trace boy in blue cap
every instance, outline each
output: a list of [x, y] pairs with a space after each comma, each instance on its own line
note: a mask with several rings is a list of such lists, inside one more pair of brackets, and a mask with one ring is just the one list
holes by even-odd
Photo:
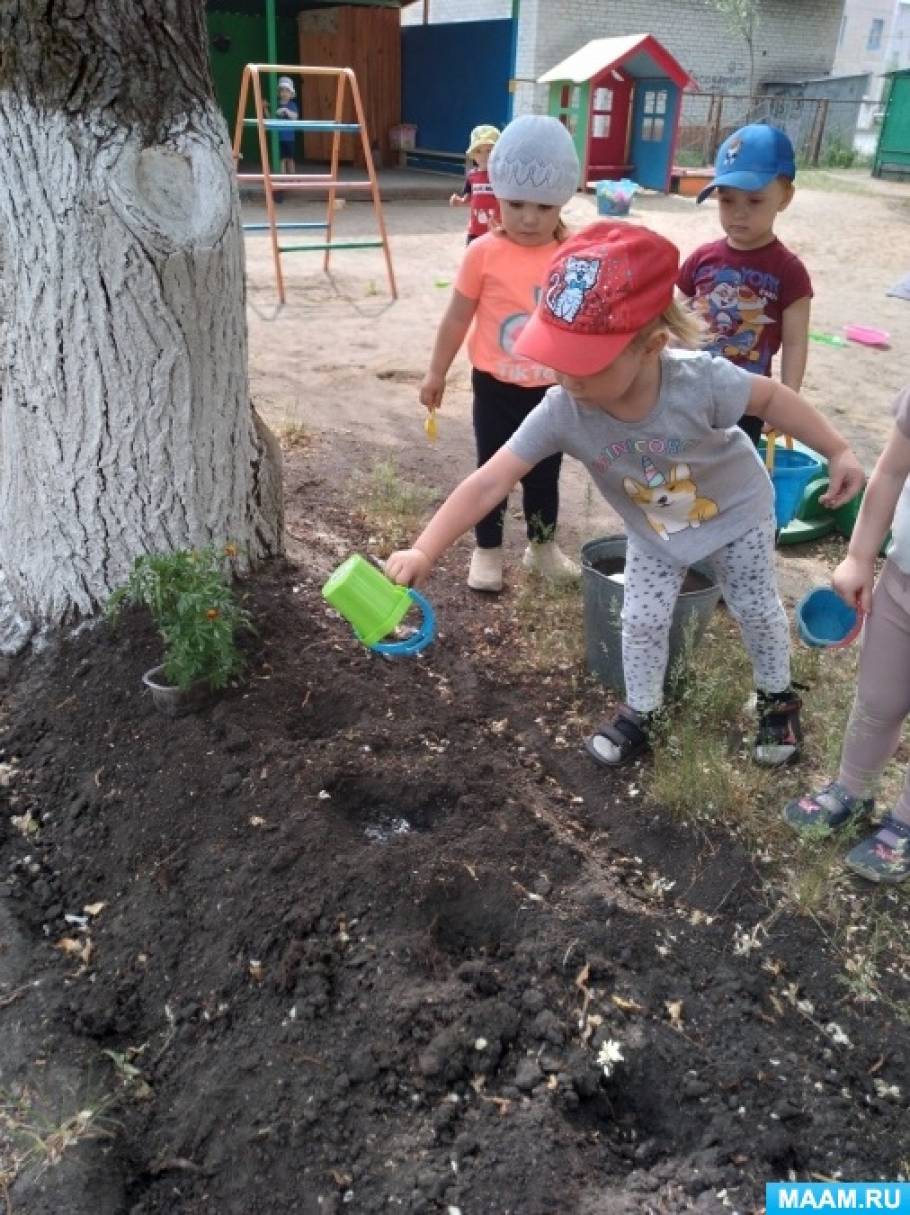
[[[804, 264], [773, 234], [776, 217], [792, 202], [796, 169], [792, 144], [784, 132], [766, 124], [750, 124], [731, 134], [717, 152], [714, 182], [698, 195], [699, 204], [716, 191], [725, 238], [700, 246], [683, 264], [676, 284], [706, 322], [710, 335], [706, 350], [756, 374], [770, 375], [773, 356], [781, 350], [780, 381], [799, 393], [806, 366], [812, 285]], [[757, 447], [762, 428], [762, 419], [747, 414], [739, 423]]]

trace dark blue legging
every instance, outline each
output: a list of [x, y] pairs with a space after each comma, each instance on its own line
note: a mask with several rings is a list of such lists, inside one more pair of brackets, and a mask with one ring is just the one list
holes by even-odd
[[[472, 372], [473, 402], [473, 416], [478, 466], [484, 463], [505, 444], [547, 391], [546, 386], [526, 387], [507, 383], [475, 368]], [[559, 498], [558, 487], [562, 452], [540, 461], [522, 480], [523, 508], [529, 540], [540, 542], [552, 539], [558, 517]], [[483, 548], [500, 547], [503, 539], [503, 522], [508, 500], [504, 500], [475, 526], [476, 546]]]

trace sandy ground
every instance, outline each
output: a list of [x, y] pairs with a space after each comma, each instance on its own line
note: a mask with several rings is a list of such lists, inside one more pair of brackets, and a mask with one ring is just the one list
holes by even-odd
[[[438, 201], [391, 201], [386, 207], [400, 298], [390, 301], [381, 250], [336, 252], [331, 279], [322, 273], [322, 255], [303, 253], [284, 257], [288, 303], [278, 310], [268, 237], [247, 236], [251, 383], [254, 399], [273, 427], [300, 422], [313, 437], [362, 439], [364, 456], [375, 461], [383, 448], [395, 452], [398, 463], [445, 492], [473, 467], [468, 363], [463, 355], [454, 363], [441, 419], [441, 440], [428, 449], [416, 393], [463, 249], [464, 212], [448, 209], [442, 196]], [[815, 288], [812, 329], [838, 335], [852, 321], [889, 330], [891, 348], [831, 347], [812, 341], [804, 391], [847, 435], [870, 470], [890, 428], [890, 405], [910, 368], [910, 302], [886, 296], [885, 291], [910, 269], [910, 185], [875, 181], [863, 173], [835, 172], [807, 175], [791, 208], [780, 219], [778, 233], [807, 263]], [[692, 200], [648, 194], [637, 199], [632, 218], [652, 227], [678, 244], [683, 255], [720, 232], [714, 202], [697, 208]], [[582, 468], [569, 459], [562, 477], [564, 537], [574, 543], [618, 528], [614, 514], [594, 496]], [[376, 233], [372, 208], [358, 201], [339, 212], [336, 238]], [[782, 552], [784, 586], [812, 578], [812, 558], [793, 548]], [[592, 196], [578, 195], [566, 211], [571, 225], [580, 226], [597, 216]], [[280, 211], [283, 219], [322, 218], [319, 205], [286, 203]], [[244, 220], [260, 218], [261, 207], [245, 204]], [[444, 196], [451, 186], [445, 179], [439, 185]], [[516, 526], [511, 540], [521, 543]]]

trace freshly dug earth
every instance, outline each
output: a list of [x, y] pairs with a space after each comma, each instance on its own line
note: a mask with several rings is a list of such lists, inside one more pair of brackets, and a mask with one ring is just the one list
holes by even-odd
[[[292, 528], [310, 521], [307, 563], [274, 565], [244, 587], [259, 630], [249, 647], [249, 680], [192, 718], [164, 719], [139, 691], [141, 673], [159, 660], [159, 642], [141, 616], [127, 618], [116, 635], [99, 626], [13, 667], [4, 711], [1, 909], [20, 926], [29, 963], [16, 990], [0, 987], [0, 1072], [5, 1109], [49, 1108], [58, 1119], [111, 1097], [100, 1139], [84, 1139], [48, 1168], [26, 1167], [9, 1188], [8, 1209], [33, 1215], [315, 1214], [389, 1211], [546, 1215], [761, 1210], [764, 1181], [790, 1176], [896, 1177], [907, 1161], [906, 1104], [910, 1071], [907, 1030], [881, 1002], [859, 1006], [849, 999], [823, 930], [807, 917], [769, 917], [762, 868], [724, 833], [696, 833], [643, 801], [634, 780], [592, 766], [565, 716], [579, 702], [593, 721], [603, 696], [568, 672], [542, 677], [516, 669], [517, 629], [509, 595], [494, 603], [467, 592], [460, 577], [465, 549], [455, 550], [432, 586], [443, 634], [420, 660], [387, 661], [364, 650], [318, 594], [340, 548], [366, 550], [345, 486], [325, 483], [305, 450], [288, 464]], [[605, 1041], [619, 1042], [623, 1058], [607, 1078], [596, 1059]], [[889, 976], [891, 998], [907, 999], [907, 976]], [[86, 958], [53, 947], [64, 937], [77, 941]], [[856, 886], [873, 914], [882, 893]]]

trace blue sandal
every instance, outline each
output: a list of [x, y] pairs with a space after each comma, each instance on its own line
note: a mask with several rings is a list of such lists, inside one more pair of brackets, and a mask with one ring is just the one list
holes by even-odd
[[888, 814], [881, 822], [877, 831], [861, 842], [846, 855], [845, 864], [856, 873], [870, 881], [893, 884], [900, 883], [910, 876], [910, 825]]
[[869, 814], [875, 805], [873, 799], [863, 799], [853, 795], [842, 785], [836, 781], [832, 781], [817, 792], [805, 795], [787, 804], [783, 812], [784, 821], [800, 834], [825, 834], [841, 830], [854, 821]]

